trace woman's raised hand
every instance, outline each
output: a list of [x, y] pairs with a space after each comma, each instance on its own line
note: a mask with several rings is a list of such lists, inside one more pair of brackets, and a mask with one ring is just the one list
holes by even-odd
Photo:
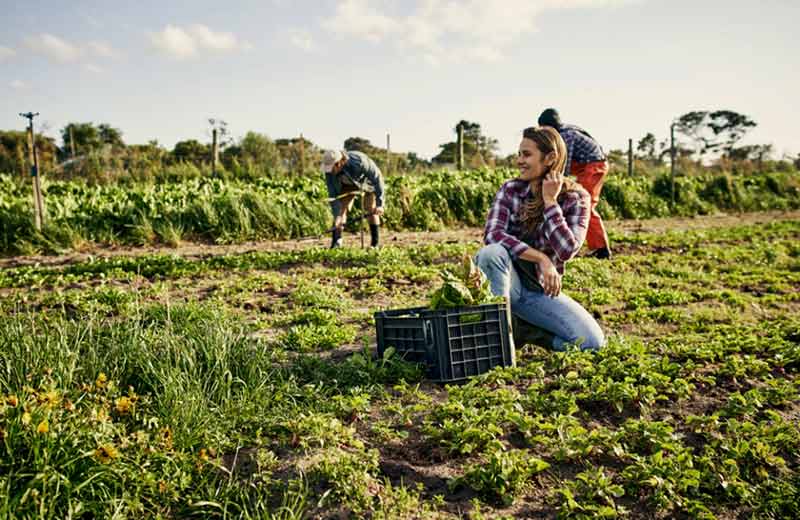
[[542, 195], [545, 205], [550, 205], [555, 203], [563, 185], [564, 179], [562, 172], [551, 171], [545, 175], [542, 185]]

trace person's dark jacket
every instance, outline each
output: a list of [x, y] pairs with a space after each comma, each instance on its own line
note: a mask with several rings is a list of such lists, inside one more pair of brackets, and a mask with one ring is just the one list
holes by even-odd
[[356, 151], [346, 151], [347, 160], [343, 168], [338, 174], [326, 173], [326, 181], [331, 207], [334, 217], [338, 217], [342, 211], [341, 200], [337, 198], [346, 191], [347, 186], [355, 186], [358, 190], [372, 192], [376, 195], [376, 207], [383, 207], [385, 188], [381, 171], [372, 159], [362, 152]]

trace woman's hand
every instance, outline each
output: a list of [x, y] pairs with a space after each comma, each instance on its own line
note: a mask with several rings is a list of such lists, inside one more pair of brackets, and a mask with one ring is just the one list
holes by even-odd
[[552, 171], [545, 175], [542, 185], [542, 196], [546, 207], [557, 203], [557, 198], [563, 185], [564, 180], [562, 172]]
[[561, 286], [561, 276], [550, 259], [546, 257], [538, 261], [539, 273], [539, 280], [544, 290], [545, 294], [552, 297], [556, 297], [560, 294]]

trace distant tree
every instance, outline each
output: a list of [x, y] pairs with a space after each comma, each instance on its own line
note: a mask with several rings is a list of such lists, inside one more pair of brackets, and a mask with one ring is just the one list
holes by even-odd
[[129, 145], [127, 148], [131, 155], [138, 156], [153, 161], [158, 161], [162, 160], [167, 156], [168, 152], [159, 144], [157, 140], [151, 140], [144, 144]]
[[369, 154], [375, 150], [375, 148], [368, 139], [363, 138], [359, 137], [348, 137], [344, 142], [344, 149], [348, 151], [360, 151]]
[[26, 159], [27, 155], [27, 137], [26, 132], [22, 131], [0, 131], [0, 173], [15, 173], [23, 175], [27, 173]]
[[772, 154], [773, 150], [773, 146], [770, 144], [757, 144], [755, 145], [747, 145], [731, 149], [726, 155], [727, 158], [735, 161], [738, 160], [752, 160], [762, 162]]
[[104, 144], [111, 145], [115, 147], [124, 147], [125, 145], [122, 139], [122, 133], [118, 128], [114, 128], [107, 124], [98, 124], [97, 131], [100, 141]]
[[[0, 173], [28, 175], [30, 171], [27, 131], [12, 131], [0, 131]], [[55, 168], [58, 149], [53, 138], [38, 134], [36, 134], [36, 146], [40, 168], [42, 174], [52, 173]]]
[[638, 158], [653, 162], [660, 161], [656, 151], [656, 138], [653, 133], [648, 132], [647, 134], [638, 141], [636, 148]]
[[[374, 146], [368, 139], [360, 137], [349, 137], [344, 142], [344, 149], [348, 151], [359, 151], [368, 155], [378, 166], [385, 174], [388, 170], [387, 155], [387, 148]], [[391, 172], [404, 171], [408, 171], [412, 169], [410, 157], [406, 154], [391, 152]], [[414, 155], [415, 166], [419, 165], [420, 161], [419, 157]]]
[[180, 162], [188, 162], [199, 166], [209, 161], [210, 155], [210, 146], [203, 144], [196, 140], [192, 139], [176, 143], [174, 148], [170, 154], [171, 161], [175, 163]]
[[408, 152], [406, 155], [406, 160], [408, 165], [408, 169], [413, 171], [414, 170], [422, 169], [431, 166], [431, 162], [419, 157], [417, 153], [413, 152]]
[[121, 148], [125, 146], [122, 137], [122, 132], [117, 128], [112, 127], [108, 124], [102, 123], [96, 126], [92, 122], [86, 123], [68, 123], [61, 131], [61, 138], [63, 145], [61, 149], [62, 160], [70, 156], [74, 144], [75, 154], [79, 156], [101, 149], [104, 145], [109, 145], [116, 148]]
[[[295, 138], [286, 138], [276, 139], [275, 142], [279, 152], [283, 171], [289, 174], [301, 173], [305, 174], [313, 172], [318, 173], [322, 155], [321, 150], [313, 143], [304, 137], [297, 137]], [[300, 172], [302, 166], [303, 171]]]
[[[481, 127], [479, 123], [472, 122], [465, 120], [461, 120], [456, 125], [454, 130], [457, 136], [460, 128], [463, 128], [463, 147], [465, 163], [471, 166], [478, 166], [486, 164], [494, 164], [496, 158], [495, 155], [498, 148], [497, 140], [491, 137], [483, 135]], [[439, 145], [440, 151], [432, 160], [433, 163], [445, 164], [446, 163], [455, 163], [457, 160], [458, 148], [458, 142], [457, 140]]]
[[273, 175], [281, 171], [281, 157], [277, 145], [265, 135], [250, 131], [239, 142], [227, 147], [223, 153], [222, 159], [227, 168], [231, 168], [234, 162], [244, 168], [252, 174], [263, 175]]
[[102, 147], [103, 143], [99, 130], [90, 122], [88, 123], [68, 123], [61, 131], [61, 138], [63, 143], [62, 150], [64, 156], [68, 156], [74, 147], [76, 155], [82, 155], [98, 149]]
[[625, 164], [627, 160], [627, 152], [620, 149], [610, 149], [607, 153], [607, 160], [612, 164]]
[[279, 154], [278, 149], [274, 142], [264, 135], [254, 132], [248, 132], [240, 143], [242, 157], [245, 161], [252, 162], [256, 162], [274, 167], [279, 163]]
[[681, 134], [689, 138], [694, 144], [694, 151], [701, 157], [709, 153], [716, 153], [729, 154], [739, 140], [751, 129], [757, 125], [753, 120], [746, 116], [730, 110], [720, 110], [712, 112], [702, 111], [693, 111], [680, 116], [676, 122], [676, 130]]
[[718, 148], [723, 150], [728, 155], [735, 146], [744, 136], [748, 132], [753, 128], [757, 126], [757, 123], [746, 116], [733, 111], [725, 110], [711, 112], [708, 124], [712, 131], [719, 141]]

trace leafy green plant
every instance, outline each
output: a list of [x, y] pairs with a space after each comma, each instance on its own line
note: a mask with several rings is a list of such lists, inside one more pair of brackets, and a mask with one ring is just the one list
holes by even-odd
[[550, 465], [543, 460], [531, 455], [527, 450], [506, 449], [504, 445], [498, 441], [492, 441], [488, 447], [485, 456], [487, 461], [468, 467], [463, 477], [453, 480], [453, 487], [464, 483], [478, 492], [487, 499], [507, 505], [512, 504], [515, 498], [525, 487], [531, 477], [547, 469]]
[[616, 503], [615, 499], [621, 497], [625, 494], [623, 487], [613, 483], [613, 479], [607, 476], [603, 468], [600, 467], [577, 474], [574, 481], [569, 482], [554, 491], [552, 497], [558, 505], [558, 511], [557, 518], [587, 519], [592, 518], [616, 518], [625, 514], [627, 510]]
[[481, 270], [474, 264], [470, 256], [465, 254], [459, 267], [454, 271], [447, 269], [442, 270], [441, 275], [444, 284], [432, 294], [430, 300], [430, 309], [438, 309], [493, 303], [503, 299], [493, 295], [488, 280]]

